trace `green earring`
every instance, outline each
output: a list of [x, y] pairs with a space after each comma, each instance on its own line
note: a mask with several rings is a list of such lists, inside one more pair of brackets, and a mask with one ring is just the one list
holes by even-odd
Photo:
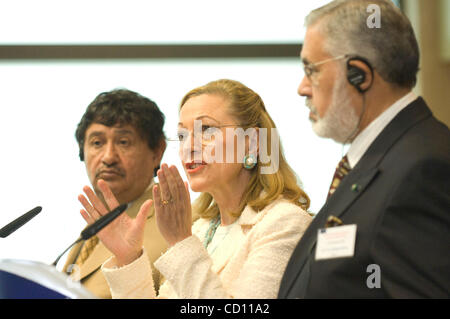
[[249, 170], [253, 169], [256, 165], [257, 164], [257, 160], [255, 156], [251, 154], [245, 156], [243, 161], [243, 165], [245, 169]]

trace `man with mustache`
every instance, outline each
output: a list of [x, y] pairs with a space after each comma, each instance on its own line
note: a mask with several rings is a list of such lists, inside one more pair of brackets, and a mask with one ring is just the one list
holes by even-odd
[[[87, 173], [94, 190], [103, 201], [97, 185], [99, 180], [105, 181], [121, 204], [127, 203], [128, 207], [125, 213], [132, 217], [136, 216], [142, 203], [152, 197], [153, 178], [158, 170], [166, 145], [163, 129], [164, 123], [164, 116], [155, 103], [149, 99], [135, 92], [123, 89], [101, 93], [91, 102], [78, 125], [75, 136], [79, 145], [80, 159], [85, 162]], [[72, 273], [73, 278], [79, 279], [86, 288], [100, 298], [111, 298], [109, 288], [100, 270], [100, 265], [112, 255], [95, 236], [85, 242], [75, 246], [69, 253], [64, 270]], [[144, 243], [151, 264], [166, 250], [167, 246], [157, 227], [153, 211], [149, 215], [146, 226]], [[155, 269], [155, 279], [159, 284], [159, 275]]]
[[[315, 134], [351, 146], [337, 167], [326, 203], [315, 217], [294, 251], [284, 273], [279, 292], [278, 298], [448, 298], [450, 294], [450, 133], [447, 126], [436, 119], [424, 100], [413, 93], [419, 66], [419, 49], [411, 24], [404, 14], [388, 0], [337, 0], [311, 12], [306, 19], [306, 33], [301, 54], [305, 75], [298, 89], [300, 95], [306, 97]], [[378, 11], [379, 27], [374, 26], [371, 19], [374, 10]]]

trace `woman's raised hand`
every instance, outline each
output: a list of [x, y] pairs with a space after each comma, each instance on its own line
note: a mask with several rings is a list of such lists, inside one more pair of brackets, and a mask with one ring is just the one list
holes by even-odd
[[[131, 218], [125, 213], [122, 214], [100, 231], [97, 235], [104, 245], [109, 250], [115, 255], [117, 265], [122, 266], [131, 263], [142, 254], [142, 250], [144, 238], [144, 233], [145, 223], [152, 204], [152, 200], [146, 200], [142, 205], [135, 219]], [[89, 186], [85, 186], [83, 190], [87, 197], [79, 194], [78, 199], [85, 209], [80, 211], [81, 215], [89, 225], [93, 223], [102, 216], [109, 212], [103, 203]], [[97, 184], [107, 204], [111, 210], [119, 206], [119, 203], [113, 194], [111, 190], [105, 181], [99, 180]]]
[[155, 210], [156, 221], [160, 232], [165, 239], [169, 246], [173, 246], [178, 242], [192, 235], [191, 229], [192, 225], [192, 217], [190, 197], [188, 189], [187, 183], [183, 181], [176, 167], [174, 166], [168, 167], [168, 164], [162, 164], [160, 169], [157, 173], [159, 181], [159, 185], [155, 185], [153, 189], [153, 195]]

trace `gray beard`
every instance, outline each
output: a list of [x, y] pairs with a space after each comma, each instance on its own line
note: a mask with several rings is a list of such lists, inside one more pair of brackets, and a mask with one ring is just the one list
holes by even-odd
[[349, 142], [351, 138], [353, 138], [359, 123], [359, 117], [351, 106], [350, 96], [345, 89], [345, 82], [341, 80], [334, 86], [332, 97], [332, 101], [324, 116], [320, 119], [314, 106], [312, 105], [311, 100], [307, 99], [306, 104], [315, 115], [316, 113], [318, 120], [312, 123], [313, 130], [318, 136], [332, 139], [338, 143], [343, 144]]

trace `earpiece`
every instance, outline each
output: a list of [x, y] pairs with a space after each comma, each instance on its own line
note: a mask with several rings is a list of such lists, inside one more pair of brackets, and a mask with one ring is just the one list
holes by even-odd
[[354, 65], [351, 65], [350, 62], [355, 61], [360, 61], [367, 65], [369, 68], [371, 72], [372, 78], [373, 80], [373, 69], [370, 63], [364, 58], [356, 56], [352, 57], [347, 60], [347, 78], [350, 84], [354, 86], [360, 93], [364, 93], [365, 92], [369, 89], [371, 85], [370, 85], [366, 88], [365, 89], [361, 88], [361, 84], [365, 82], [366, 78], [366, 72], [362, 69]]
[[[351, 56], [347, 61], [347, 78], [350, 84], [356, 88], [362, 95], [363, 104], [362, 107], [358, 122], [354, 130], [348, 137], [343, 144], [344, 145], [353, 139], [359, 128], [366, 109], [366, 97], [364, 93], [371, 88], [373, 81], [374, 77], [374, 73], [373, 68], [366, 58], [358, 56]], [[366, 71], [359, 67], [355, 65], [349, 63], [353, 61], [359, 61], [365, 64], [369, 68], [371, 75], [371, 81], [365, 89], [360, 86], [366, 81]]]

